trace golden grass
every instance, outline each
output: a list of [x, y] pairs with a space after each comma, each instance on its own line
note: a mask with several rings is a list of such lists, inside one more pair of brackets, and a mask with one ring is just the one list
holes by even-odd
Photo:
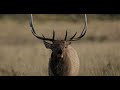
[[[48, 66], [48, 62], [50, 55], [51, 51], [45, 48], [43, 44], [40, 40], [38, 40], [31, 34], [29, 24], [28, 22], [20, 22], [7, 20], [4, 20], [0, 21], [0, 71], [0, 75], [3, 76], [34, 76], [47, 76]], [[78, 53], [80, 60], [81, 64], [80, 69], [80, 76], [106, 76], [104, 75], [112, 76], [110, 75], [119, 76], [120, 74], [120, 29], [120, 21], [93, 21], [88, 23], [88, 31], [86, 35], [81, 41], [77, 42], [73, 42], [72, 46], [75, 48]], [[76, 23], [61, 21], [62, 22], [52, 21], [50, 22], [43, 22], [45, 23], [39, 22], [35, 22], [35, 25], [37, 32], [41, 35], [42, 32], [46, 37], [51, 37], [53, 28], [56, 32], [56, 38], [64, 38], [65, 30], [68, 29], [69, 31], [69, 37], [75, 33], [76, 31], [78, 32], [82, 31], [83, 23], [79, 22]]]

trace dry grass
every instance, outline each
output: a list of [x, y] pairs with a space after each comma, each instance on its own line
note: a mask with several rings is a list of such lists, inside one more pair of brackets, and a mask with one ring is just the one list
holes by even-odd
[[[0, 22], [0, 70], [0, 75], [3, 76], [47, 76], [48, 64], [48, 60], [50, 56], [51, 51], [46, 49], [41, 41], [38, 40], [31, 34], [28, 22], [20, 22], [7, 20], [3, 20], [1, 21]], [[109, 76], [113, 75], [115, 76], [119, 76], [120, 74], [120, 29], [120, 21], [91, 21], [93, 22], [89, 22], [89, 29], [86, 35], [81, 41], [73, 43], [72, 45], [77, 51], [81, 62], [80, 71], [80, 76], [105, 76], [105, 75]], [[80, 32], [80, 31], [82, 27], [83, 23], [79, 22], [75, 23], [69, 22], [62, 21], [64, 22], [50, 21], [52, 22], [43, 22], [45, 23], [39, 22], [35, 22], [35, 26], [37, 31], [41, 36], [41, 31], [45, 36], [50, 37], [52, 36], [52, 32], [53, 28], [56, 32], [56, 38], [64, 38], [63, 32], [65, 35], [65, 30], [68, 29], [69, 31], [69, 37], [77, 31]]]

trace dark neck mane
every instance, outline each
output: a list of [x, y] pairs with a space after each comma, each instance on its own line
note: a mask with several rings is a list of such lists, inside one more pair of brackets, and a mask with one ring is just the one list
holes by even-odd
[[67, 63], [63, 60], [63, 58], [58, 57], [52, 53], [51, 56], [50, 67], [55, 77], [56, 76], [62, 76], [66, 73], [68, 72], [68, 67]]

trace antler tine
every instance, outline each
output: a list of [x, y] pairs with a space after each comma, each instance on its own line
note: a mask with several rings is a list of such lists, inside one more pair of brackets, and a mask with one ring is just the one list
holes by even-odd
[[31, 13], [30, 15], [30, 26], [32, 29], [31, 30], [34, 36], [38, 38], [39, 39], [43, 40], [54, 41], [53, 39], [45, 38], [43, 34], [43, 37], [38, 36], [35, 31], [33, 23], [33, 17]]
[[53, 29], [53, 40], [55, 40], [55, 31]]
[[42, 33], [43, 38], [45, 38], [45, 37]]
[[79, 37], [74, 39], [74, 37], [75, 37], [77, 33], [75, 33], [75, 35], [68, 41], [76, 41], [82, 38], [82, 36], [83, 38], [87, 31], [87, 15], [85, 13], [85, 25], [82, 32]]
[[86, 34], [87, 28], [87, 15], [85, 13], [85, 25], [83, 30], [79, 38], [81, 38]]
[[70, 40], [74, 40], [72, 39], [77, 35], [77, 31], [73, 36], [73, 37], [70, 38]]
[[67, 38], [68, 33], [66, 29], [66, 33], [64, 41], [65, 40], [66, 42]]
[[35, 33], [36, 34], [33, 24], [33, 17], [31, 13], [30, 15], [30, 26], [32, 29], [31, 28], [32, 33]]

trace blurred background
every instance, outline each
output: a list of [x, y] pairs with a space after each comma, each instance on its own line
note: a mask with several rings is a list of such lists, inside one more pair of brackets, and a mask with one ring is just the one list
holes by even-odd
[[[30, 26], [29, 25], [29, 14], [0, 14], [0, 76], [48, 76], [48, 62], [50, 57], [51, 51], [45, 48], [45, 47], [42, 41], [37, 39], [32, 35]], [[81, 64], [80, 69], [80, 76], [119, 76], [120, 74], [120, 14], [87, 14], [88, 18], [88, 30], [85, 36], [81, 40], [74, 42], [72, 42], [72, 47], [75, 48], [78, 53]], [[34, 21], [34, 25], [36, 29], [36, 32], [40, 35], [44, 34], [47, 37], [51, 38], [52, 36], [52, 31], [55, 30], [56, 32], [56, 39], [63, 39], [65, 34], [65, 31], [68, 30], [68, 38], [69, 38], [76, 32], [78, 32], [77, 36], [80, 36], [79, 35], [83, 29], [84, 25], [84, 14], [33, 14]]]

